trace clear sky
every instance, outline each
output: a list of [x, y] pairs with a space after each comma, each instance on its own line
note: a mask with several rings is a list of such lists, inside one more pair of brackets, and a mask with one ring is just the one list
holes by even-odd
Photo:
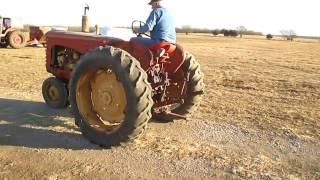
[[[213, 0], [163, 0], [163, 5], [169, 9], [175, 18], [177, 28], [187, 24], [192, 27], [205, 28], [213, 29], [214, 28], [222, 29], [220, 28], [234, 29], [242, 24], [248, 29], [265, 33], [280, 34], [279, 30], [287, 30], [292, 29], [299, 35], [320, 36], [320, 0], [231, 0], [225, 1], [221, 0], [217, 1]], [[147, 4], [150, 0], [51, 0], [1, 0], [0, 7], [0, 16], [20, 17], [25, 24], [46, 25], [73, 25], [80, 26], [84, 4], [88, 3], [90, 7], [89, 16], [92, 25], [97, 24], [101, 26], [129, 26], [133, 20], [141, 20], [145, 21], [151, 9]]]

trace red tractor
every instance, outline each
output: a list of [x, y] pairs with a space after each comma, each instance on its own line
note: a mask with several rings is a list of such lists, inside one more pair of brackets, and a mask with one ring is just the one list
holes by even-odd
[[153, 118], [169, 121], [175, 118], [184, 118], [199, 105], [204, 90], [203, 77], [199, 64], [193, 56], [178, 45], [164, 42], [148, 47], [136, 43], [115, 38], [80, 32], [51, 31], [47, 33], [46, 66], [47, 71], [55, 76], [44, 81], [42, 92], [46, 103], [53, 108], [67, 107], [70, 103], [72, 112], [75, 117], [75, 122], [79, 127], [84, 136], [94, 143], [107, 147], [130, 141], [139, 136], [145, 129], [149, 120]]
[[30, 34], [29, 32], [30, 39], [27, 43], [27, 45], [38, 45], [40, 44], [44, 46], [46, 45], [46, 33], [52, 29], [51, 27], [39, 26], [30, 26], [29, 28]]
[[18, 29], [14, 27], [12, 27], [11, 20], [11, 18], [4, 18], [0, 16], [0, 47], [6, 47], [9, 45], [13, 48], [17, 49], [20, 48], [24, 47], [26, 44], [27, 40], [23, 32], [22, 32]]

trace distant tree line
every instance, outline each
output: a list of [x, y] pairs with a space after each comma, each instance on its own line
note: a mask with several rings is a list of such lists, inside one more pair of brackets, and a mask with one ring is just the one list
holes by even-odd
[[180, 28], [176, 28], [176, 32], [179, 33], [183, 33], [187, 34], [192, 33], [207, 33], [212, 34], [215, 36], [221, 34], [225, 36], [228, 36], [235, 37], [239, 35], [241, 36], [244, 35], [264, 35], [260, 32], [257, 32], [248, 30], [244, 27], [243, 26], [237, 27], [237, 30], [229, 29], [215, 29], [197, 28], [193, 28], [190, 26], [183, 26]]
[[[176, 32], [179, 33], [183, 33], [187, 34], [192, 33], [203, 33], [212, 34], [216, 36], [217, 35], [221, 34], [225, 36], [230, 36], [247, 35], [262, 35], [262, 33], [248, 30], [245, 27], [241, 26], [237, 27], [237, 30], [227, 29], [216, 29], [198, 28], [194, 28], [190, 26], [183, 26], [180, 28], [176, 28]], [[64, 27], [70, 31], [80, 32], [81, 30], [81, 26], [65, 26], [57, 25], [53, 25], [49, 27]], [[34, 25], [25, 24], [23, 28], [27, 31], [29, 31], [29, 27]], [[91, 27], [90, 28], [90, 32], [94, 32], [95, 31], [95, 27], [93, 26]], [[132, 27], [120, 26], [118, 27], [131, 29], [130, 28]]]
[[270, 40], [273, 38], [273, 35], [271, 34], [267, 34], [266, 37], [269, 41]]
[[200, 28], [193, 28], [190, 26], [183, 26], [180, 28], [176, 28], [176, 32], [179, 33], [187, 33], [185, 34], [194, 33], [211, 33], [211, 30], [210, 29]]
[[290, 29], [291, 30], [281, 30], [280, 32], [284, 39], [286, 40], [293, 41], [295, 37], [296, 39], [297, 35], [295, 31]]
[[221, 34], [225, 35], [223, 36], [228, 36], [235, 37], [239, 35], [239, 32], [235, 30], [231, 30], [223, 29], [221, 30], [213, 30], [212, 33], [214, 36]]

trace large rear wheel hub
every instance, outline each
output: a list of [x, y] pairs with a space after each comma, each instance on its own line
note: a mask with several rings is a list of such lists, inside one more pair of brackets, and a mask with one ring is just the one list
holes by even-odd
[[123, 121], [125, 116], [125, 109], [127, 104], [126, 95], [124, 88], [122, 84], [118, 79], [115, 73], [109, 69], [104, 70], [93, 70], [81, 76], [78, 83], [77, 88], [77, 102], [80, 114], [84, 116], [86, 121], [91, 125], [99, 129], [106, 129], [111, 131], [119, 127]]
[[21, 35], [17, 35], [13, 38], [13, 42], [16, 44], [21, 44], [22, 42], [22, 37], [19, 36]]

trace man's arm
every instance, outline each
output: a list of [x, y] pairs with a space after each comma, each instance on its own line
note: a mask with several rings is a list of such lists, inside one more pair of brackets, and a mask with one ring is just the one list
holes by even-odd
[[158, 15], [157, 16], [156, 10], [153, 10], [150, 14], [146, 22], [146, 24], [139, 29], [139, 33], [145, 33], [152, 30], [156, 24], [157, 23], [157, 19]]

